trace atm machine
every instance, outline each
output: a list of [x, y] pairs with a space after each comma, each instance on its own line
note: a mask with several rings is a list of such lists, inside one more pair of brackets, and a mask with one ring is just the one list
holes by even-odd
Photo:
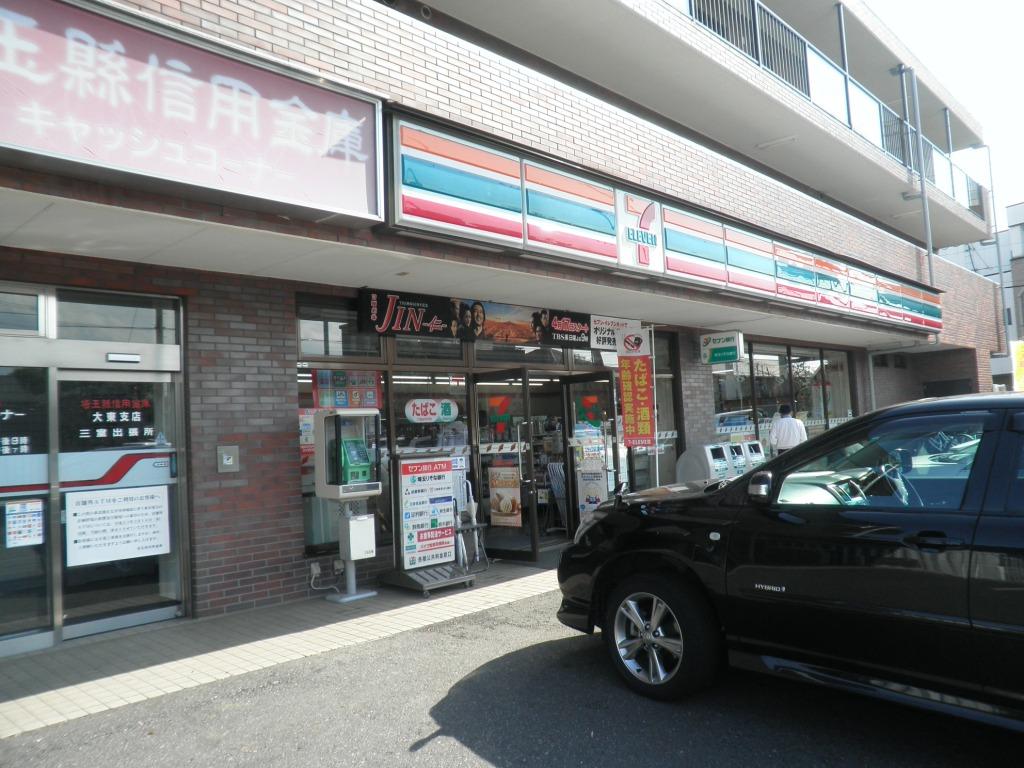
[[741, 443], [747, 460], [748, 469], [753, 469], [758, 467], [766, 461], [766, 458], [761, 444], [759, 440], [752, 440]]
[[370, 514], [353, 514], [351, 502], [381, 495], [382, 485], [378, 478], [380, 434], [380, 412], [376, 409], [346, 409], [340, 410], [318, 411], [314, 416], [314, 468], [316, 497], [339, 502], [339, 558], [343, 560], [346, 583], [346, 593], [328, 595], [327, 600], [334, 602], [347, 602], [375, 595], [372, 591], [357, 591], [355, 561], [374, 557], [376, 553], [374, 517]]
[[676, 465], [676, 483], [696, 483], [700, 485], [705, 485], [727, 479], [734, 476], [731, 464], [732, 459], [729, 450], [729, 444], [706, 444], [687, 449], [678, 459]]
[[749, 465], [746, 453], [742, 444], [732, 442], [725, 445], [732, 477], [738, 477], [746, 473], [749, 469]]

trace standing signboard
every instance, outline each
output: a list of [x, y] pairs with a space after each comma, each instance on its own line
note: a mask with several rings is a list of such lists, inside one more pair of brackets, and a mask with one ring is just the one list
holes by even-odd
[[654, 376], [651, 337], [648, 330], [616, 330], [617, 351], [619, 358], [619, 373], [620, 397], [623, 421], [622, 435], [625, 447], [653, 447], [656, 443], [654, 392]]
[[401, 518], [402, 566], [405, 570], [451, 562], [455, 559], [455, 500], [453, 480], [453, 461], [451, 457], [400, 459], [399, 507]]

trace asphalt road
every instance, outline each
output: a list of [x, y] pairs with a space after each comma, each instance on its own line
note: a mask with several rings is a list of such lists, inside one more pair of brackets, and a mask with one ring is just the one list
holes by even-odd
[[1019, 764], [1023, 740], [1017, 735], [951, 718], [752, 674], [726, 672], [713, 690], [678, 704], [659, 704], [631, 694], [619, 682], [606, 660], [599, 637], [581, 636], [559, 625], [553, 617], [558, 598], [552, 593], [435, 626], [184, 691], [0, 741], [0, 767], [101, 768], [108, 766], [287, 766], [501, 766], [787, 766], [978, 766]]

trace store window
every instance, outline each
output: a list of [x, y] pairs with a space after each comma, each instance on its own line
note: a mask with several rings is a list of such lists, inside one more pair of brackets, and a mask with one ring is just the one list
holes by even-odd
[[426, 338], [406, 336], [395, 336], [397, 360], [404, 362], [413, 362], [441, 360], [462, 362], [464, 358], [463, 344], [458, 338]]
[[850, 370], [848, 353], [842, 351], [824, 350], [823, 355], [823, 366], [825, 394], [826, 413], [829, 429], [850, 420], [853, 416], [852, 396], [850, 382]]
[[565, 365], [565, 350], [559, 347], [546, 347], [496, 343], [491, 341], [479, 340], [474, 345], [476, 360], [482, 363], [517, 363], [549, 365], [554, 364]]
[[381, 338], [375, 333], [366, 333], [358, 330], [355, 301], [347, 299], [330, 299], [323, 297], [303, 300], [300, 296], [298, 311], [298, 324], [300, 355], [304, 357], [351, 357], [376, 358], [381, 356], [382, 350]]
[[574, 370], [581, 370], [603, 368], [618, 368], [618, 356], [616, 352], [612, 351], [598, 350], [572, 349], [569, 350], [573, 365]]
[[36, 294], [2, 291], [0, 295], [0, 332], [31, 333], [39, 334], [41, 330], [40, 313], [41, 298]]
[[397, 372], [392, 375], [392, 399], [395, 418], [395, 449], [397, 453], [409, 452], [413, 449], [430, 449], [446, 450], [468, 447], [469, 416], [465, 375], [437, 374], [413, 372]]
[[790, 358], [793, 394], [792, 405], [795, 416], [803, 421], [809, 438], [813, 437], [824, 432], [826, 428], [825, 403], [825, 393], [823, 384], [821, 356], [820, 350], [792, 347], [790, 353]]
[[778, 413], [779, 407], [784, 404], [793, 405], [789, 367], [788, 349], [784, 346], [753, 343], [752, 348], [752, 358], [754, 393], [757, 405], [756, 421], [761, 442], [766, 442], [773, 419]]
[[381, 413], [380, 451], [381, 461], [378, 476], [382, 484], [382, 493], [376, 497], [350, 501], [353, 514], [371, 514], [375, 517], [378, 547], [391, 544], [392, 530], [390, 478], [388, 471], [388, 415], [386, 407], [387, 382], [382, 371], [355, 369], [299, 368], [298, 373], [299, 409], [298, 413], [300, 469], [306, 555], [327, 554], [338, 550], [339, 505], [337, 501], [319, 499], [315, 493], [313, 415], [319, 408], [378, 408]]
[[715, 403], [715, 411], [713, 417], [713, 430], [716, 436], [715, 440], [730, 441], [733, 435], [739, 435], [739, 439], [752, 439], [756, 431], [752, 399], [752, 384], [749, 359], [731, 363], [720, 363], [711, 365]]
[[157, 344], [178, 344], [179, 340], [177, 302], [172, 299], [68, 290], [59, 290], [57, 294], [57, 333], [59, 338], [79, 340]]

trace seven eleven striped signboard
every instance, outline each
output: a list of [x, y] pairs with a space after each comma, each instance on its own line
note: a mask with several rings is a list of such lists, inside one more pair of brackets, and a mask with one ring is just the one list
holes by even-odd
[[486, 242], [509, 249], [533, 251], [623, 270], [656, 275], [685, 284], [709, 286], [862, 319], [871, 319], [929, 332], [942, 330], [941, 300], [938, 292], [800, 248], [670, 205], [458, 136], [401, 120], [395, 126], [393, 222], [399, 227], [424, 230]]

